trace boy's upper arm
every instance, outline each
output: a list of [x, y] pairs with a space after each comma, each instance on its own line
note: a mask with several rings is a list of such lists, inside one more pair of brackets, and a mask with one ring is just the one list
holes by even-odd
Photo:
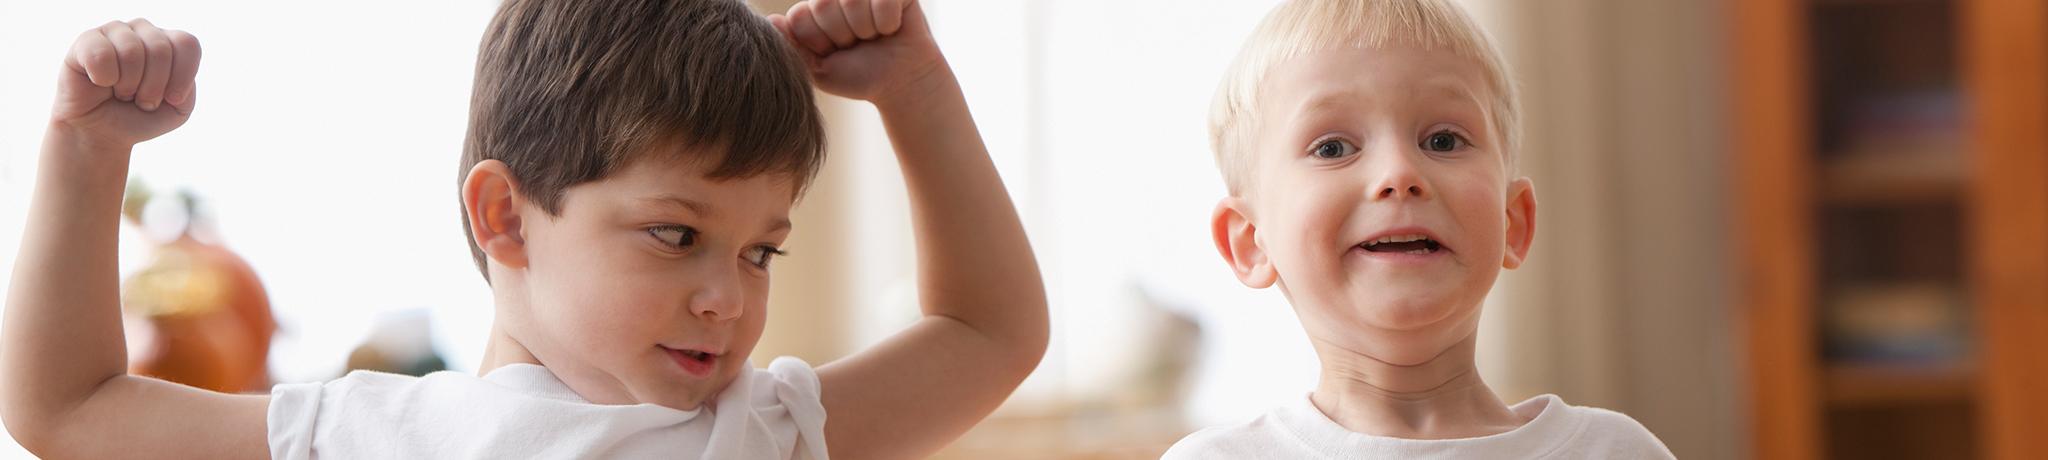
[[965, 432], [999, 406], [1037, 363], [1037, 356], [1020, 353], [1020, 347], [998, 341], [957, 320], [941, 315], [928, 315], [912, 326], [863, 352], [829, 363], [819, 369], [822, 402], [827, 414], [826, 445], [832, 457], [839, 459], [885, 458], [919, 458], [927, 456]]
[[200, 389], [146, 377], [120, 375], [106, 381], [88, 398], [53, 422], [61, 423], [63, 429], [49, 432], [56, 438], [47, 440], [52, 445], [35, 447], [38, 451], [54, 453], [61, 457], [96, 458], [118, 458], [138, 455], [157, 458], [266, 458], [270, 457], [266, 419], [270, 395], [232, 395]]

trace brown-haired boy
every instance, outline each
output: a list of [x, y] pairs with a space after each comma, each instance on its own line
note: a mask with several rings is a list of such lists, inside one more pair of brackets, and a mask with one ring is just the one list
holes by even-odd
[[[268, 395], [226, 395], [125, 374], [114, 263], [116, 218], [131, 147], [182, 126], [196, 102], [197, 39], [138, 20], [111, 23], [82, 34], [67, 57], [0, 341], [0, 416], [20, 444], [43, 456], [482, 458], [518, 457], [893, 458], [928, 455], [993, 410], [1037, 364], [1047, 337], [1043, 288], [1021, 226], [967, 111], [960, 90], [912, 0], [824, 0], [796, 5], [787, 16], [761, 19], [735, 0], [507, 0], [487, 32], [480, 53], [460, 194], [473, 251], [492, 289], [496, 315], [480, 376], [441, 372], [420, 378], [360, 372], [326, 383], [281, 385]], [[880, 345], [816, 369], [789, 357], [758, 371], [745, 362], [763, 329], [770, 262], [791, 228], [788, 212], [822, 162], [822, 132], [808, 77], [828, 92], [873, 102], [881, 112], [909, 184], [919, 244], [924, 319]]]

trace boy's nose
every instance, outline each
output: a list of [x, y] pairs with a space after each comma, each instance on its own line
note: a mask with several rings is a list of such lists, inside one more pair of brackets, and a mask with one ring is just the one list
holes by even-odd
[[1385, 155], [1372, 170], [1378, 173], [1372, 188], [1372, 201], [1403, 199], [1429, 199], [1430, 191], [1418, 170], [1411, 155], [1404, 153]]
[[1418, 185], [1411, 185], [1403, 189], [1397, 189], [1397, 187], [1389, 187], [1381, 189], [1378, 193], [1378, 198], [1383, 199], [1389, 199], [1404, 194], [1419, 198], [1424, 196], [1423, 189]]
[[688, 299], [688, 307], [691, 314], [709, 321], [728, 321], [736, 319], [744, 312], [742, 292], [735, 270], [708, 270], [699, 287]]

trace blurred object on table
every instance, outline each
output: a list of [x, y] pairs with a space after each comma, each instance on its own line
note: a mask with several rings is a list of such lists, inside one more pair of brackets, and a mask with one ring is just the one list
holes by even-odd
[[267, 295], [257, 275], [243, 259], [214, 239], [198, 199], [188, 191], [180, 191], [173, 200], [158, 200], [139, 179], [130, 183], [122, 214], [132, 223], [143, 227], [154, 243], [147, 265], [124, 280], [122, 298], [124, 323], [129, 351], [130, 372], [217, 391], [236, 393], [267, 391], [271, 383], [266, 366], [272, 337], [276, 329]]
[[347, 371], [364, 370], [418, 376], [447, 369], [444, 359], [433, 349], [431, 341], [431, 325], [428, 309], [410, 309], [392, 312], [379, 316], [368, 338], [350, 353], [347, 363]]

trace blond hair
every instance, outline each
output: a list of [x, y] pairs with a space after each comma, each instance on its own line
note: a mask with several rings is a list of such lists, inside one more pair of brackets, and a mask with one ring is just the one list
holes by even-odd
[[1266, 16], [1241, 49], [1220, 84], [1212, 104], [1209, 123], [1212, 151], [1231, 194], [1238, 195], [1249, 185], [1254, 139], [1259, 128], [1256, 114], [1262, 81], [1275, 65], [1305, 54], [1337, 47], [1380, 48], [1392, 43], [1412, 44], [1427, 50], [1445, 50], [1480, 63], [1494, 98], [1490, 112], [1493, 126], [1504, 147], [1503, 160], [1509, 171], [1514, 171], [1514, 155], [1519, 150], [1520, 126], [1516, 92], [1505, 63], [1488, 36], [1460, 7], [1447, 0], [1292, 0], [1277, 7]]

